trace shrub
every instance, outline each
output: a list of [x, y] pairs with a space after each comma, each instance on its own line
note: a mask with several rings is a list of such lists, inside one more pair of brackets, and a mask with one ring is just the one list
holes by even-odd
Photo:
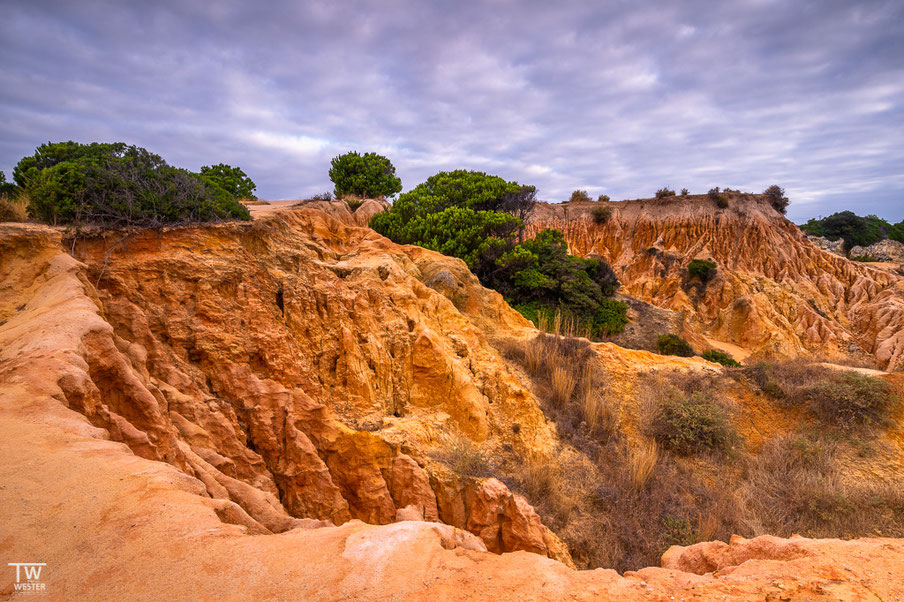
[[311, 200], [318, 201], [331, 201], [333, 198], [333, 193], [328, 191], [326, 192], [314, 195]]
[[401, 180], [395, 175], [395, 168], [387, 157], [373, 153], [366, 153], [362, 155], [354, 151], [332, 158], [329, 173], [330, 180], [334, 183], [336, 197], [354, 195], [362, 198], [389, 197], [394, 195], [402, 190]]
[[743, 370], [764, 393], [788, 406], [804, 406], [825, 424], [848, 429], [886, 422], [894, 407], [901, 401], [889, 384], [881, 379], [849, 371], [838, 370], [807, 361], [791, 361], [780, 363], [760, 362]]
[[705, 283], [712, 279], [715, 276], [717, 267], [716, 263], [705, 260], [695, 259], [688, 263], [688, 278], [698, 278]]
[[682, 188], [680, 193], [682, 197], [683, 196], [688, 196], [689, 194], [689, 190], [686, 188]]
[[705, 450], [714, 450], [729, 451], [736, 437], [722, 408], [703, 394], [694, 394], [684, 398], [673, 391], [661, 403], [650, 427], [652, 435], [662, 447], [681, 455], [688, 455]]
[[814, 413], [825, 421], [846, 428], [855, 426], [876, 424], [886, 421], [892, 407], [900, 401], [890, 385], [883, 380], [847, 370], [831, 380], [825, 380], [818, 383], [809, 390], [810, 406]]
[[22, 158], [13, 170], [16, 181], [29, 199], [28, 212], [31, 217], [52, 224], [98, 224], [108, 226], [154, 226], [226, 219], [251, 219], [248, 210], [211, 178], [167, 165], [162, 158], [142, 148], [121, 143], [105, 144], [80, 144], [71, 141], [60, 143], [48, 143], [38, 147], [34, 156]]
[[237, 199], [248, 199], [252, 200], [255, 198], [254, 193], [256, 186], [252, 180], [247, 176], [241, 168], [232, 166], [225, 164], [219, 164], [212, 166], [202, 166], [200, 170], [201, 176], [211, 181]]
[[631, 483], [636, 491], [642, 490], [646, 485], [652, 475], [655, 468], [659, 460], [659, 448], [655, 441], [644, 442], [644, 443], [632, 451], [630, 458], [630, 471]]
[[628, 322], [627, 313], [627, 306], [624, 302], [613, 299], [603, 299], [598, 302], [598, 307], [595, 313], [593, 328], [593, 335], [598, 336], [611, 336], [623, 332], [624, 329]]
[[690, 357], [694, 355], [693, 350], [687, 341], [675, 334], [665, 334], [659, 336], [657, 340], [657, 347], [660, 354], [667, 355], [672, 355], [684, 357]]
[[785, 214], [790, 201], [785, 195], [785, 191], [777, 185], [770, 185], [764, 192], [764, 193], [771, 203], [774, 208], [781, 213]]
[[854, 246], [869, 246], [887, 237], [892, 239], [897, 235], [896, 227], [885, 220], [873, 215], [862, 217], [857, 215], [850, 211], [841, 211], [824, 218], [816, 219], [811, 219], [800, 228], [804, 231], [815, 236], [822, 236], [834, 241], [843, 238], [845, 252], [849, 252]]
[[664, 187], [656, 191], [655, 196], [657, 199], [675, 196], [676, 195], [675, 191], [670, 189], [666, 187]]
[[586, 190], [575, 190], [571, 195], [569, 202], [587, 202], [591, 201], [591, 197]]
[[865, 256], [861, 255], [859, 256], [853, 256], [849, 258], [853, 261], [862, 262], [877, 262], [879, 261], [875, 258], [869, 256]]
[[444, 463], [455, 473], [463, 477], [487, 477], [490, 473], [490, 463], [486, 454], [467, 438], [459, 435], [452, 438], [443, 449], [431, 454]]
[[727, 196], [721, 193], [719, 187], [711, 188], [707, 193], [709, 198], [715, 202], [718, 207], [723, 209], [728, 207], [728, 200]]
[[713, 349], [711, 349], [700, 355], [703, 359], [729, 367], [739, 367], [742, 365], [727, 354], [721, 351]]
[[601, 225], [607, 223], [611, 217], [612, 211], [610, 207], [606, 206], [598, 206], [593, 209], [592, 214], [593, 219], [594, 223]]
[[363, 206], [364, 201], [359, 199], [344, 199], [349, 208], [353, 214], [362, 204]]
[[598, 197], [598, 201], [601, 202], [608, 202], [610, 201], [610, 197], [608, 195], [604, 194], [600, 194]]

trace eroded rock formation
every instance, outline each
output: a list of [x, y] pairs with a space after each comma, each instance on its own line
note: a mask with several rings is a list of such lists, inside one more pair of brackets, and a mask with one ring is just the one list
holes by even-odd
[[[479, 288], [462, 263], [419, 249], [397, 247], [368, 230], [348, 228], [315, 210], [285, 212], [252, 224], [238, 224], [67, 240], [64, 247], [88, 263], [84, 266], [63, 250], [58, 232], [37, 226], [4, 226], [0, 360], [5, 376], [27, 373], [45, 350], [72, 363], [52, 367], [46, 377], [57, 384], [61, 400], [143, 458], [167, 462], [199, 480], [210, 498], [231, 501], [230, 519], [262, 532], [281, 532], [299, 526], [302, 518], [343, 523], [353, 518], [376, 524], [392, 523], [398, 515], [457, 524], [485, 537], [488, 548], [498, 552], [526, 549], [568, 560], [567, 550], [542, 524], [532, 508], [497, 482], [464, 483], [423, 453], [451, 432], [528, 455], [549, 446], [553, 436], [538, 408], [471, 322], [447, 298], [420, 282], [442, 273], [451, 289]], [[482, 292], [463, 296], [477, 313], [499, 324], [522, 321], [494, 293]], [[516, 434], [508, 425], [516, 420], [523, 426]]]
[[[707, 197], [685, 197], [608, 203], [612, 216], [598, 224], [592, 215], [597, 203], [540, 204], [530, 216], [527, 230], [530, 235], [548, 226], [564, 231], [572, 254], [600, 256], [612, 264], [623, 285], [622, 292], [664, 308], [686, 313], [691, 327], [704, 335], [750, 350], [757, 356], [795, 356], [806, 353], [830, 357], [871, 354], [882, 368], [892, 369], [904, 362], [904, 278], [821, 250], [759, 195], [729, 194], [729, 208], [721, 209]], [[712, 260], [719, 266], [716, 277], [708, 283], [687, 279], [686, 267], [692, 259]]]

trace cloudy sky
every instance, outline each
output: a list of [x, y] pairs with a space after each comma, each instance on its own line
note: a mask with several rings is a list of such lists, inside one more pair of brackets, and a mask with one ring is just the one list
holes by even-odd
[[350, 150], [373, 151], [390, 156], [407, 190], [439, 170], [476, 169], [538, 186], [540, 199], [563, 200], [576, 187], [617, 199], [647, 197], [662, 186], [702, 193], [714, 185], [758, 192], [775, 182], [785, 187], [792, 204], [788, 216], [797, 221], [847, 208], [904, 220], [904, 2], [771, 0], [658, 2], [636, 0], [603, 2], [383, 0], [375, 1], [245, 2], [222, 0], [167, 2], [0, 0], [0, 168], [9, 176], [13, 164], [45, 141], [123, 141], [148, 148], [175, 165], [192, 169], [219, 161], [241, 166], [258, 184], [258, 195], [269, 200], [302, 198], [332, 188], [327, 175], [330, 157]]

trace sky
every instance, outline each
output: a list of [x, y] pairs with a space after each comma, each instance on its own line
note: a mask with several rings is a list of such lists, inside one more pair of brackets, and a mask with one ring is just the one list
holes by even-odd
[[790, 199], [789, 218], [799, 221], [845, 209], [898, 221], [904, 218], [904, 2], [771, 0], [570, 2], [487, 0], [482, 2], [425, 0], [242, 2], [229, 0], [129, 2], [0, 0], [0, 167], [10, 180], [13, 165], [46, 141], [121, 141], [145, 147], [177, 166], [192, 169], [221, 162], [239, 166], [256, 182], [261, 199], [301, 199], [330, 190], [329, 159], [347, 151], [376, 152], [391, 158], [406, 191], [440, 170], [474, 169], [538, 187], [538, 198], [558, 202], [578, 188], [617, 200], [649, 197], [662, 186], [702, 193], [715, 186], [760, 192], [773, 183], [781, 185]]

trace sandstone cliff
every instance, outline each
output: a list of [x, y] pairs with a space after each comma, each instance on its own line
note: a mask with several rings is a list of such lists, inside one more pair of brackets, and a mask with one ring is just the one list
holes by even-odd
[[[508, 371], [480, 332], [449, 300], [420, 281], [458, 290], [474, 311], [498, 326], [524, 323], [496, 294], [481, 289], [462, 263], [420, 249], [398, 247], [365, 229], [350, 229], [314, 210], [282, 212], [255, 223], [181, 229], [61, 241], [52, 229], [25, 225], [4, 227], [0, 359], [7, 378], [31, 372], [44, 352], [73, 364], [46, 363], [46, 382], [60, 388], [56, 396], [144, 458], [168, 462], [201, 481], [210, 498], [234, 502], [228, 512], [256, 531], [286, 531], [305, 518], [342, 523], [352, 518], [382, 525], [402, 516], [444, 521], [480, 534], [491, 551], [528, 550], [568, 560], [566, 548], [543, 527], [534, 511], [499, 482], [461, 480], [423, 454], [453, 434], [527, 455], [549, 447], [552, 434], [536, 404]], [[516, 434], [509, 425], [516, 420], [523, 426]], [[62, 246], [87, 262], [80, 265]]]
[[[691, 328], [711, 338], [747, 349], [758, 357], [792, 357], [804, 353], [830, 357], [846, 357], [870, 354], [882, 368], [891, 369], [904, 363], [904, 278], [835, 255], [815, 247], [806, 236], [759, 195], [729, 193], [729, 208], [721, 209], [708, 197], [694, 196], [606, 203], [612, 216], [602, 224], [595, 221], [592, 213], [598, 203], [539, 204], [529, 218], [528, 235], [550, 226], [564, 232], [572, 254], [599, 256], [611, 263], [623, 285], [622, 292], [664, 308], [687, 313]], [[685, 267], [693, 259], [712, 260], [719, 266], [716, 278], [708, 283], [688, 280]]]

